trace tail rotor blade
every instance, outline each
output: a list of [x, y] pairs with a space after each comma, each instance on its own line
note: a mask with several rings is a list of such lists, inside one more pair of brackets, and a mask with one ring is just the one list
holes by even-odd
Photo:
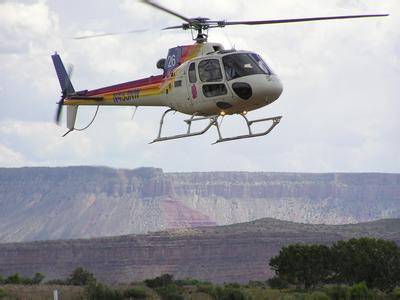
[[58, 126], [60, 124], [60, 120], [61, 116], [62, 108], [64, 100], [63, 98], [58, 102], [58, 106], [57, 108], [55, 121]]

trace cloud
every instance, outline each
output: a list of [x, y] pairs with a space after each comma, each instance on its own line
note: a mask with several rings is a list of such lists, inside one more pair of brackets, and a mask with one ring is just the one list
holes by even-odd
[[[148, 145], [157, 133], [159, 121], [164, 108], [140, 108], [131, 122], [131, 108], [102, 107], [94, 124], [86, 131], [72, 133], [64, 138], [60, 137], [67, 129], [52, 124], [60, 90], [49, 55], [57, 50], [66, 64], [74, 64], [73, 83], [76, 89], [90, 89], [159, 74], [155, 66], [158, 59], [165, 56], [169, 47], [191, 43], [190, 32], [158, 30], [166, 26], [179, 24], [183, 21], [138, 2], [126, 0], [70, 1], [0, 1], [0, 121], [0, 164], [9, 166], [89, 164], [122, 167], [155, 166], [171, 171], [242, 170], [277, 171], [376, 171], [399, 172], [400, 164], [398, 154], [400, 150], [398, 113], [400, 109], [398, 84], [400, 77], [400, 17], [400, 3], [396, 0], [381, 1], [305, 0], [251, 0], [187, 2], [180, 0], [158, 2], [189, 17], [205, 16], [215, 19], [239, 20], [272, 19], [298, 17], [368, 13], [392, 13], [391, 17], [382, 19], [354, 20], [252, 27], [248, 26], [235, 26], [210, 31], [209, 41], [218, 41], [228, 48], [233, 44], [238, 49], [249, 49], [261, 54], [273, 67], [283, 81], [285, 89], [280, 99], [272, 105], [249, 114], [250, 119], [283, 114], [283, 120], [270, 135], [265, 137], [210, 146], [217, 136], [213, 128], [205, 136]], [[146, 32], [88, 40], [72, 40], [72, 36], [101, 32], [117, 32], [148, 28]], [[178, 114], [168, 119], [169, 131], [176, 133], [185, 131], [183, 120], [188, 117]], [[224, 132], [234, 135], [243, 130], [239, 118], [224, 119]], [[84, 127], [93, 115], [95, 108], [79, 108], [77, 127]]]
[[21, 154], [10, 149], [4, 145], [0, 144], [0, 166], [3, 167], [10, 167], [23, 166], [24, 162], [24, 160]]

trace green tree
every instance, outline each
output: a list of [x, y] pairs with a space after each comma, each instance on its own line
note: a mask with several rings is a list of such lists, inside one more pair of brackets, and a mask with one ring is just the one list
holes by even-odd
[[306, 245], [296, 244], [283, 247], [277, 256], [271, 258], [269, 264], [279, 278], [293, 284], [303, 287], [307, 289], [325, 281], [331, 276], [331, 253], [329, 247], [322, 245]]
[[334, 280], [339, 283], [343, 283], [351, 285], [364, 281], [369, 288], [376, 288], [387, 291], [393, 290], [396, 286], [400, 284], [400, 249], [395, 242], [380, 239], [368, 238], [356, 238], [345, 241], [339, 241], [332, 246], [333, 268], [335, 276]]
[[80, 286], [84, 286], [90, 284], [88, 283], [96, 282], [96, 280], [93, 274], [86, 270], [85, 270], [81, 267], [79, 267], [74, 270], [67, 280], [67, 284], [71, 285]]

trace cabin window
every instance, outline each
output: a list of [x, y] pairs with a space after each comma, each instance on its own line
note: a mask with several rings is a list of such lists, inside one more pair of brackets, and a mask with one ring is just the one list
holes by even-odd
[[218, 59], [208, 59], [200, 62], [198, 66], [200, 80], [203, 82], [210, 82], [221, 81], [222, 79], [222, 74], [220, 66]]
[[196, 73], [195, 68], [195, 64], [194, 62], [190, 64], [188, 72], [189, 80], [190, 83], [196, 83], [197, 81]]
[[202, 88], [203, 92], [203, 94], [207, 97], [212, 97], [219, 96], [227, 94], [227, 89], [225, 85], [226, 84], [204, 84]]

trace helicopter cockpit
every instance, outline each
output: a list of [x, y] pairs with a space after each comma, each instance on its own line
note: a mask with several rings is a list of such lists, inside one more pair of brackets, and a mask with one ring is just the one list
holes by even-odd
[[227, 81], [234, 79], [250, 75], [259, 74], [264, 74], [269, 75], [273, 74], [272, 70], [268, 66], [258, 54], [252, 53], [232, 53], [234, 54], [229, 54], [223, 57], [222, 60], [224, 67]]

